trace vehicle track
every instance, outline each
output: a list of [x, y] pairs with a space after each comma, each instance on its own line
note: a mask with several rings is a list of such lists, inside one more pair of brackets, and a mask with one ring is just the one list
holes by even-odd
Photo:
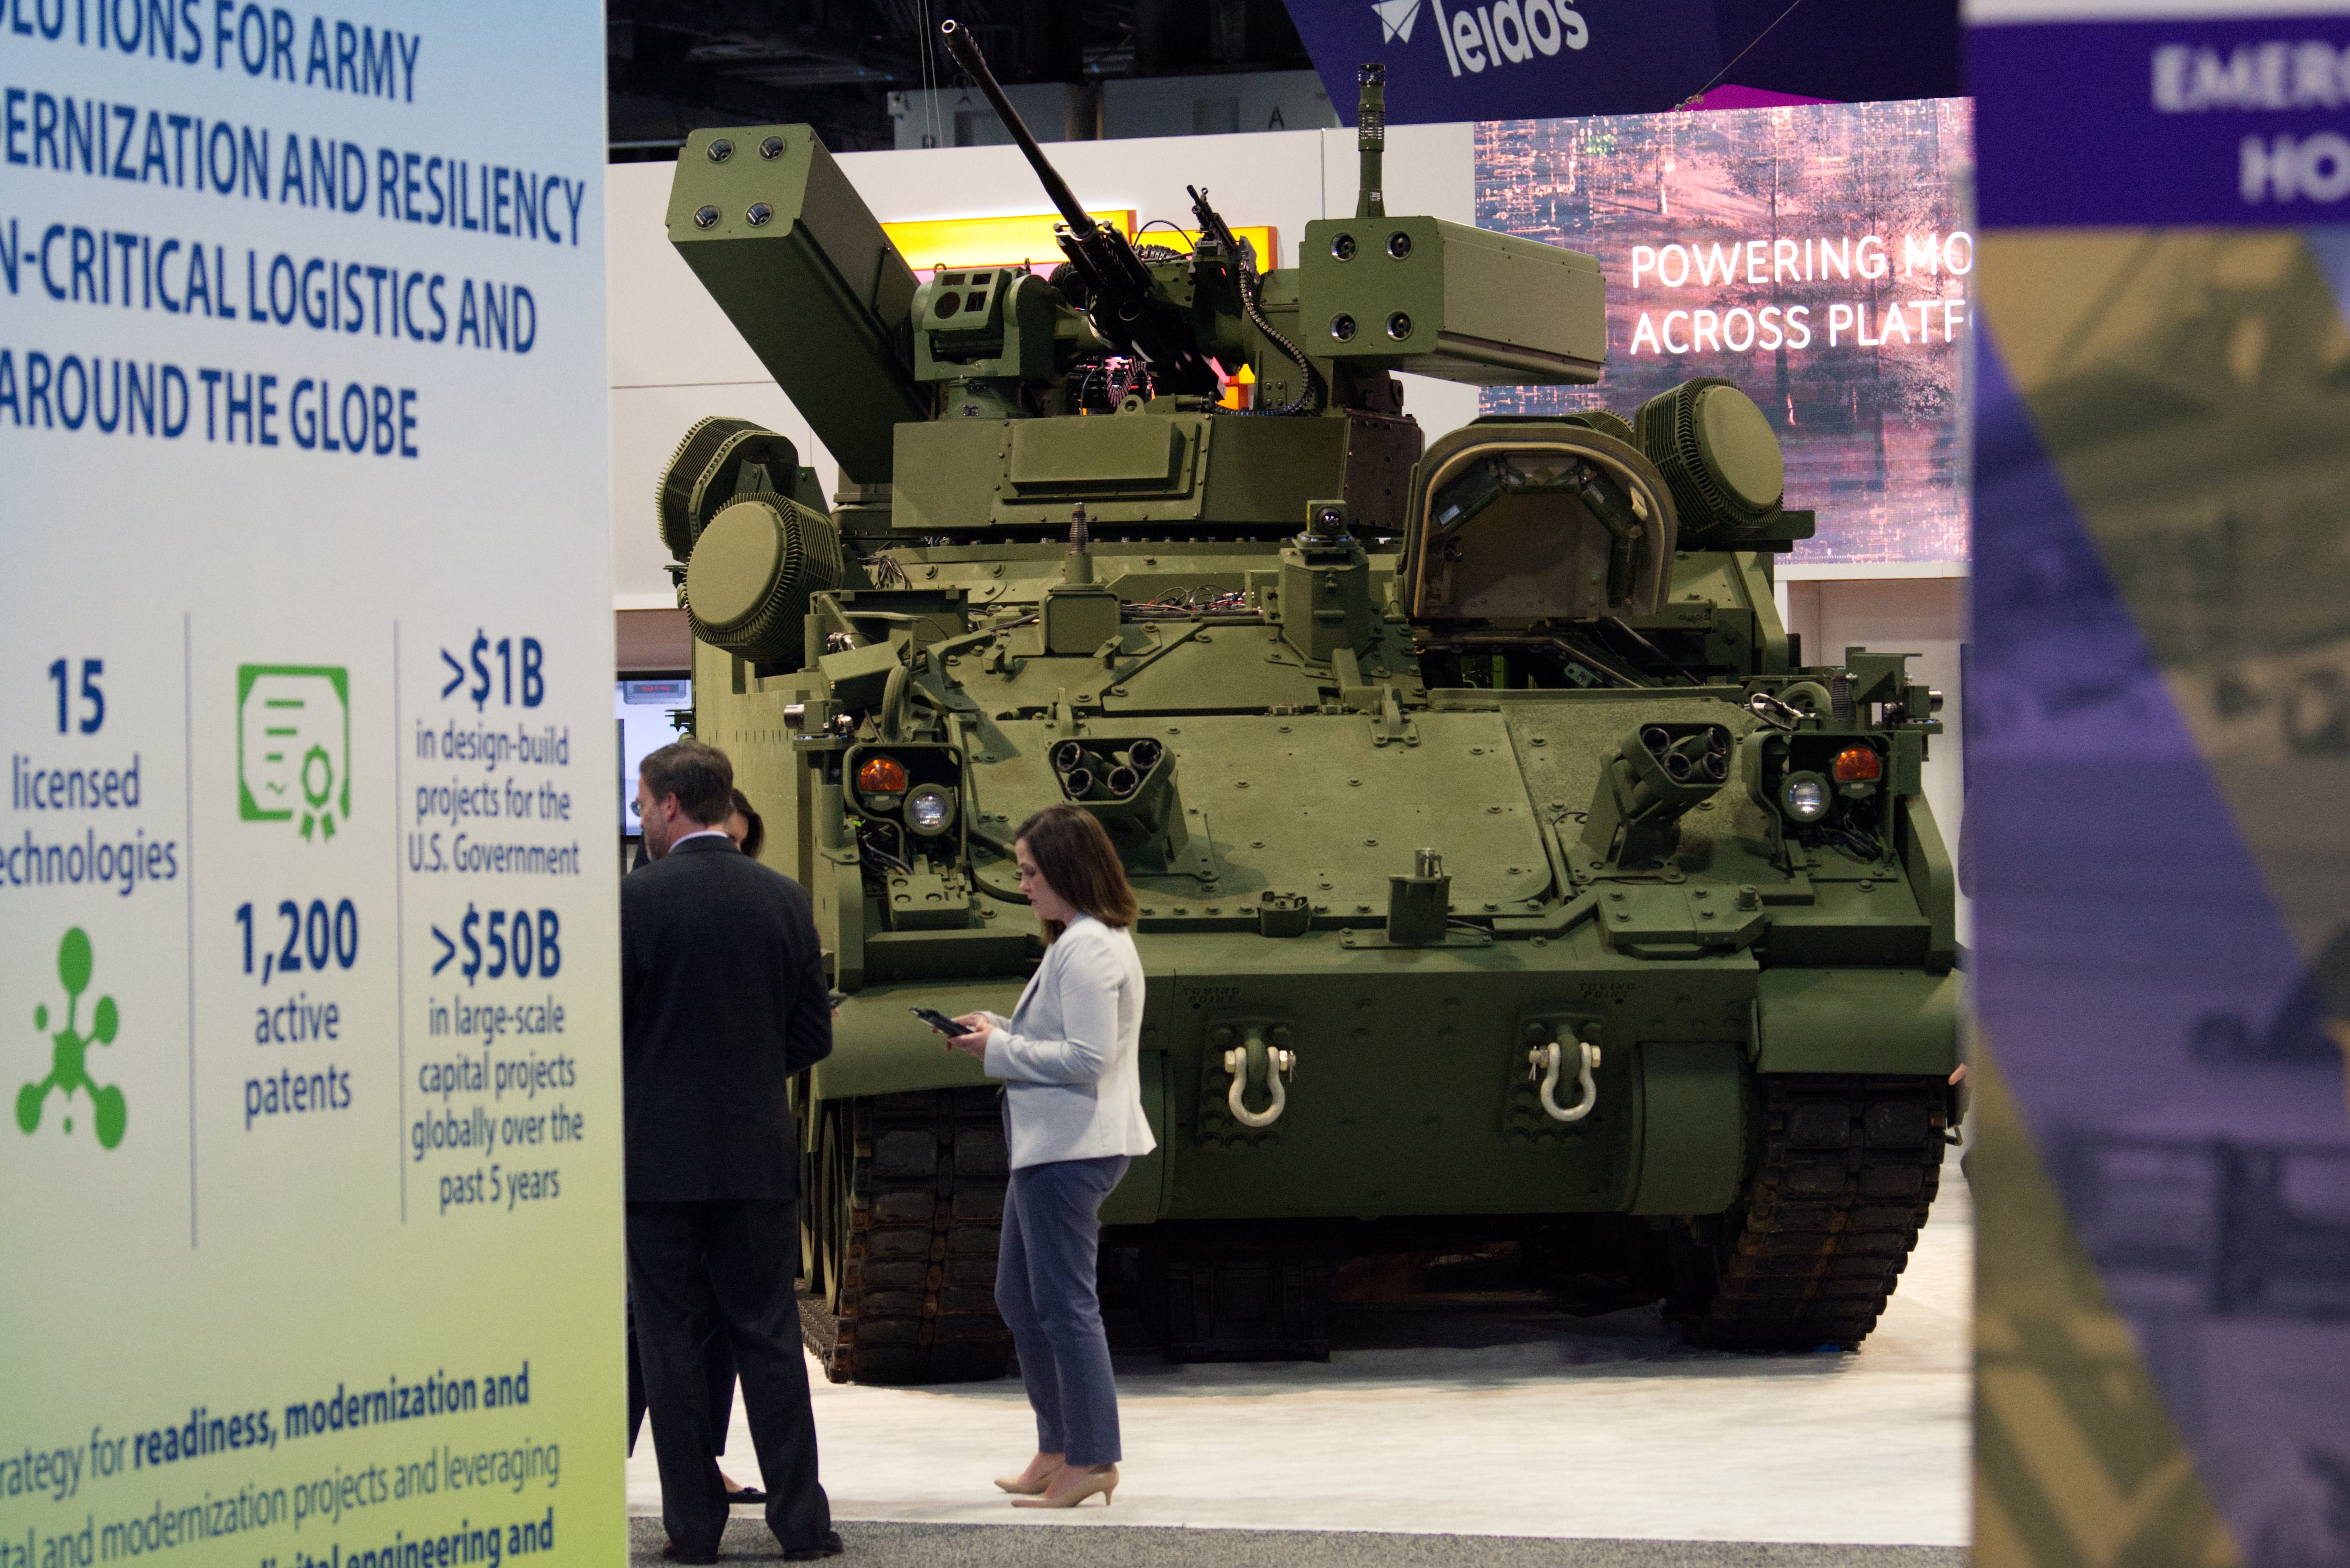
[[1809, 1350], [1827, 1345], [1854, 1349], [1875, 1325], [1908, 1262], [1938, 1190], [1949, 1105], [1948, 1086], [1934, 1078], [1788, 1075], [1763, 1079], [1762, 1161], [1740, 1207], [1700, 1224], [1697, 1236], [1676, 1239], [1672, 1312], [1690, 1343], [1717, 1348]]

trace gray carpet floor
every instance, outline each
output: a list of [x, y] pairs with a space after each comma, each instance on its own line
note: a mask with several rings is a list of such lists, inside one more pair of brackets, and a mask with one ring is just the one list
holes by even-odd
[[[1099, 1524], [947, 1525], [845, 1521], [838, 1526], [847, 1549], [841, 1568], [1967, 1568], [1968, 1552], [1953, 1547], [1516, 1538], [1492, 1536], [1142, 1528]], [[727, 1526], [721, 1561], [781, 1560], [774, 1537], [755, 1519], [737, 1518]], [[631, 1563], [659, 1565], [665, 1534], [657, 1519], [630, 1519]]]

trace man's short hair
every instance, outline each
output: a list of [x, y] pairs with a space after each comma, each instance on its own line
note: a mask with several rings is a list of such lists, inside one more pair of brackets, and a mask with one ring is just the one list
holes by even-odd
[[640, 776], [655, 804], [674, 794], [684, 815], [706, 827], [724, 824], [733, 807], [733, 774], [730, 759], [719, 749], [688, 737], [648, 753], [640, 765]]

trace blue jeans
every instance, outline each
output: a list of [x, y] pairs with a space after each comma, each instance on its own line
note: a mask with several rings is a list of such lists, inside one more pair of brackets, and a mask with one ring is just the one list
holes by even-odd
[[1127, 1156], [1044, 1163], [1013, 1170], [1004, 1205], [995, 1289], [996, 1303], [1013, 1334], [1025, 1386], [1037, 1420], [1039, 1452], [1064, 1453], [1071, 1465], [1113, 1464], [1121, 1458], [1115, 1385], [1097, 1292], [1097, 1210], [1130, 1165]]

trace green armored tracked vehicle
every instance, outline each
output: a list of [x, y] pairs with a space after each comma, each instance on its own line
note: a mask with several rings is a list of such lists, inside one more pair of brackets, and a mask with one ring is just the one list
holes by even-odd
[[[1307, 224], [1297, 268], [1263, 271], [1201, 192], [1191, 250], [1139, 246], [1087, 217], [951, 23], [948, 38], [1066, 213], [1066, 266], [911, 273], [806, 127], [697, 132], [680, 157], [670, 236], [841, 465], [831, 506], [785, 437], [727, 419], [689, 431], [659, 489], [659, 516], [694, 630], [694, 722], [771, 821], [766, 858], [807, 885], [839, 990], [837, 1048], [800, 1093], [807, 1281], [834, 1314], [833, 1377], [920, 1382], [994, 1376], [1009, 1349], [991, 1293], [1005, 1162], [995, 1094], [907, 1009], [1011, 1009], [1042, 948], [1016, 884], [1010, 833], [1046, 803], [1081, 801], [1112, 833], [1138, 893], [1149, 988], [1141, 1083], [1159, 1151], [1135, 1164], [1103, 1214], [1157, 1334], [1176, 1357], [1325, 1355], [1332, 1263], [1384, 1249], [1500, 1239], [1574, 1272], [1621, 1274], [1703, 1344], [1759, 1348], [1856, 1345], [1877, 1322], [1935, 1194], [1955, 1058], [1953, 873], [1919, 785], [1937, 701], [1891, 653], [1806, 667], [1773, 607], [1772, 561], [1813, 527], [1783, 504], [1780, 449], [1762, 412], [1726, 382], [1695, 381], [1628, 413], [1478, 421], [1424, 445], [1391, 371], [1482, 384], [1593, 382], [1605, 362], [1604, 282], [1592, 257], [1382, 207], [1378, 73], [1366, 69], [1359, 211]], [[1254, 371], [1254, 407], [1223, 406], [1242, 366]]]

